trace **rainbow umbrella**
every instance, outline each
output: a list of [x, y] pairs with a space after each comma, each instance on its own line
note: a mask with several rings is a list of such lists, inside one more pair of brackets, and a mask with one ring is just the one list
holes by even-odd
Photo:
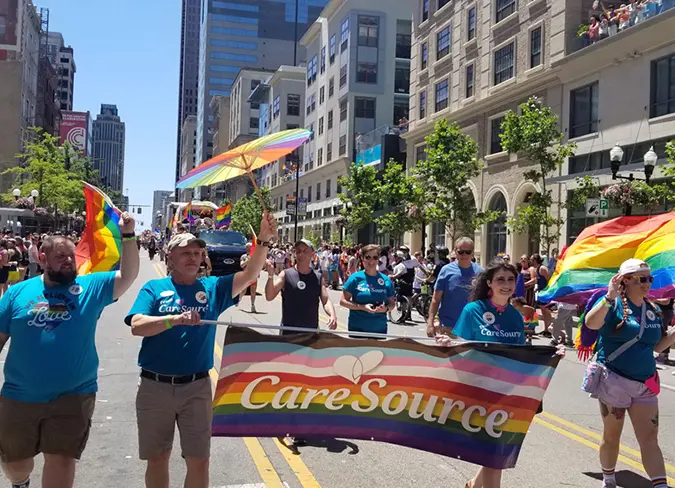
[[291, 129], [267, 135], [220, 154], [198, 166], [189, 172], [176, 183], [176, 187], [180, 189], [207, 186], [226, 181], [230, 179], [244, 175], [248, 175], [261, 202], [264, 206], [262, 198], [252, 173], [253, 170], [263, 167], [287, 155], [296, 149], [310, 137], [312, 131], [305, 129]]

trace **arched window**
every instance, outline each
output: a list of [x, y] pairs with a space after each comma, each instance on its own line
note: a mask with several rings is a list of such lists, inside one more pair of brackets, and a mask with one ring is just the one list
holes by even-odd
[[506, 252], [507, 232], [506, 222], [507, 204], [503, 193], [498, 192], [491, 199], [489, 207], [490, 210], [500, 212], [500, 216], [495, 220], [487, 224], [487, 249], [486, 264], [493, 260], [498, 254]]

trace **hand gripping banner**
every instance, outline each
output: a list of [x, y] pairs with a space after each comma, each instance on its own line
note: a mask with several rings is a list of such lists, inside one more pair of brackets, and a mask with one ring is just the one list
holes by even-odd
[[560, 359], [552, 346], [509, 346], [500, 344], [466, 343], [449, 347], [428, 346], [408, 339], [381, 340], [344, 338], [330, 333], [283, 336], [263, 334], [248, 328], [228, 327], [224, 343], [222, 364], [214, 402], [213, 436], [238, 437], [334, 437], [381, 441], [419, 449], [498, 469], [514, 467], [526, 434]]

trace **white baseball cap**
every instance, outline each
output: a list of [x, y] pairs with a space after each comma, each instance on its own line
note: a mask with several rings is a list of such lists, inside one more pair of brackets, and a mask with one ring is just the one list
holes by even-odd
[[191, 243], [196, 242], [201, 248], [205, 248], [206, 244], [204, 240], [198, 238], [190, 233], [180, 233], [173, 236], [168, 244], [167, 248], [170, 253], [174, 248], [179, 247], [185, 247]]
[[622, 263], [619, 269], [619, 274], [623, 275], [627, 275], [644, 271], [651, 272], [649, 265], [645, 261], [638, 259], [634, 258], [630, 258]]

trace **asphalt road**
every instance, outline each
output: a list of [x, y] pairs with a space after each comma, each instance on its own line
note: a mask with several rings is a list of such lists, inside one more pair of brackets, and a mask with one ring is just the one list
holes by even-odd
[[[476, 470], [476, 466], [441, 456], [383, 443], [343, 439], [301, 447], [297, 455], [270, 438], [214, 438], [212, 443], [211, 486], [222, 488], [311, 488], [438, 487], [461, 488]], [[137, 459], [137, 435], [134, 403], [138, 379], [136, 360], [140, 339], [132, 337], [123, 320], [142, 284], [164, 274], [164, 267], [143, 254], [141, 272], [135, 286], [115, 304], [107, 308], [99, 321], [97, 341], [100, 358], [99, 391], [89, 444], [79, 465], [75, 486], [84, 488], [117, 487], [143, 487], [144, 464]], [[516, 468], [506, 472], [503, 479], [503, 488], [578, 487], [600, 487], [601, 472], [597, 456], [601, 423], [597, 404], [579, 389], [584, 369], [571, 350], [560, 364], [545, 398], [545, 412], [536, 417], [527, 436]], [[675, 377], [671, 375], [672, 367], [662, 371], [661, 416], [661, 444], [666, 460], [670, 484], [675, 485]], [[652, 487], [641, 465], [637, 443], [627, 422], [617, 472], [619, 487], [632, 488]], [[250, 299], [245, 297], [239, 307], [227, 311], [220, 319], [235, 322], [278, 325], [280, 317], [280, 301], [267, 302], [259, 295], [256, 304], [258, 314], [249, 313]], [[184, 467], [177, 442], [172, 457], [171, 487], [183, 486]], [[390, 332], [412, 336], [424, 335], [424, 325], [418, 316], [417, 322], [404, 326], [390, 326]], [[346, 329], [347, 311], [339, 310], [339, 327]], [[216, 352], [220, 353], [225, 328], [218, 333]], [[333, 302], [337, 304], [340, 292], [330, 291]], [[35, 486], [39, 486], [39, 474], [33, 476]], [[38, 460], [35, 467], [38, 474], [42, 462]], [[0, 359], [4, 363], [5, 352]]]

